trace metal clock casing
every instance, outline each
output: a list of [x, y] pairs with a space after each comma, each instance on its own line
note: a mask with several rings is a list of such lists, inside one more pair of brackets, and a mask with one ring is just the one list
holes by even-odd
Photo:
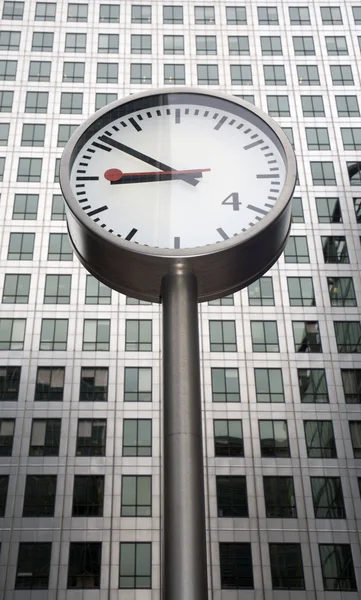
[[[134, 95], [104, 107], [84, 123], [69, 140], [61, 159], [60, 182], [66, 205], [68, 231], [74, 250], [85, 268], [106, 285], [124, 294], [153, 302], [160, 302], [162, 279], [175, 265], [185, 267], [197, 276], [199, 301], [211, 300], [236, 291], [248, 285], [268, 270], [281, 254], [289, 232], [291, 219], [291, 199], [296, 180], [296, 161], [291, 145], [280, 127], [262, 111], [244, 101], [218, 93], [186, 88], [167, 88]], [[219, 201], [214, 190], [223, 185], [222, 172], [217, 173], [215, 168], [209, 169], [210, 173], [197, 174], [198, 192], [185, 179], [194, 175], [176, 175], [182, 169], [208, 167], [202, 155], [197, 164], [186, 164], [183, 151], [176, 158], [172, 179], [184, 179], [165, 183], [169, 161], [159, 145], [150, 150], [149, 142], [145, 152], [164, 161], [154, 166], [142, 161], [142, 134], [133, 134], [131, 147], [138, 155], [129, 157], [116, 147], [128, 138], [121, 131], [122, 125], [138, 132], [147, 126], [140, 121], [157, 115], [165, 118], [153, 119], [152, 128], [172, 118], [186, 124], [190, 114], [201, 113], [203, 130], [212, 132], [224, 127], [223, 143], [224, 156], [232, 149], [229, 156], [236, 189], [230, 188], [229, 200], [224, 200], [221, 188]], [[177, 209], [183, 198], [187, 223], [192, 228], [192, 206], [198, 212], [194, 235], [189, 241], [202, 239], [203, 245], [181, 248], [173, 230], [182, 217], [178, 216], [168, 236], [168, 220], [159, 225], [159, 236], [171, 245], [174, 238], [174, 247], [157, 248], [144, 243], [144, 231], [159, 193], [162, 203], [167, 203], [167, 190], [171, 190], [173, 206]], [[150, 182], [118, 186], [116, 192], [103, 177], [101, 166], [122, 167], [126, 159], [130, 160], [131, 170], [140, 172], [142, 182], [151, 170]], [[139, 190], [148, 200], [140, 200], [140, 209], [144, 206], [142, 239], [137, 241], [136, 228], [116, 229], [115, 221], [124, 218], [125, 224], [138, 200]], [[253, 188], [253, 178], [259, 178], [270, 184], [270, 192], [263, 187], [259, 203], [257, 198], [258, 188]], [[261, 148], [271, 165], [268, 170], [256, 167]], [[223, 215], [228, 216], [227, 227], [217, 226]], [[241, 170], [247, 148], [248, 169]], [[171, 142], [179, 143], [174, 138], [180, 130], [173, 127]], [[238, 223], [237, 219], [249, 217], [249, 224]], [[158, 239], [151, 230], [148, 234], [150, 241]], [[236, 194], [239, 205], [229, 206]], [[102, 159], [92, 160], [96, 150]], [[212, 154], [208, 152], [208, 161], [214, 165]], [[213, 242], [204, 244], [209, 234]], [[115, 132], [115, 141], [111, 142], [110, 134]], [[115, 152], [110, 152], [111, 143], [115, 144]], [[118, 211], [111, 220], [111, 209]], [[242, 183], [248, 177], [248, 187]], [[162, 209], [157, 218], [162, 221]], [[278, 176], [278, 185], [272, 185]], [[113, 156], [109, 162], [105, 155]], [[131, 218], [137, 220], [137, 212]]]

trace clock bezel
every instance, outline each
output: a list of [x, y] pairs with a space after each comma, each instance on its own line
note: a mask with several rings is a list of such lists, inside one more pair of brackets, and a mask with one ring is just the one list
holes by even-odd
[[[288, 235], [290, 226], [290, 202], [296, 182], [297, 172], [296, 161], [291, 144], [279, 125], [261, 110], [246, 101], [218, 92], [186, 87], [178, 88], [171, 87], [146, 91], [116, 101], [102, 108], [85, 121], [70, 138], [62, 155], [60, 169], [60, 185], [65, 200], [69, 236], [77, 255], [86, 268], [107, 285], [123, 293], [144, 299], [159, 302], [161, 291], [161, 279], [173, 264], [181, 264], [195, 272], [198, 282], [200, 301], [213, 299], [245, 287], [271, 267], [282, 251]], [[129, 103], [133, 108], [123, 113], [128, 114], [133, 111], [136, 103], [154, 105], [154, 96], [170, 95], [183, 97], [189, 95], [220, 103], [239, 106], [253, 117], [255, 124], [273, 140], [282, 156], [286, 167], [285, 181], [274, 207], [253, 227], [228, 239], [204, 246], [178, 249], [147, 246], [120, 238], [99, 227], [82, 209], [73, 192], [70, 182], [71, 169], [79, 150], [94, 133], [114, 120], [113, 115], [118, 112], [117, 118]], [[255, 274], [245, 273], [240, 263], [233, 277], [217, 286], [214, 282], [205, 283], [205, 278], [217, 276], [222, 280], [221, 273], [210, 269], [211, 265], [228, 273], [230, 262], [251, 249], [260, 256], [252, 256]], [[127, 264], [129, 268], [114, 268], [111, 257]], [[156, 287], [148, 281], [150, 272], [157, 282]], [[130, 277], [129, 269], [137, 269], [137, 277]], [[268, 245], [268, 251], [260, 250], [263, 245]], [[91, 248], [97, 246], [97, 255]], [[99, 251], [104, 259], [99, 260]]]

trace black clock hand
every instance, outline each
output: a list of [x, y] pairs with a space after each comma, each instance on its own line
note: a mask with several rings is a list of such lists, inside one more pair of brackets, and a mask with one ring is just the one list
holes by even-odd
[[[104, 142], [111, 146], [132, 156], [161, 170], [166, 171], [171, 171], [176, 170], [170, 166], [154, 159], [122, 143], [117, 141], [106, 135], [99, 136], [99, 140]], [[182, 178], [183, 180], [191, 185], [196, 186], [199, 182], [196, 178], [189, 175], [183, 175]]]

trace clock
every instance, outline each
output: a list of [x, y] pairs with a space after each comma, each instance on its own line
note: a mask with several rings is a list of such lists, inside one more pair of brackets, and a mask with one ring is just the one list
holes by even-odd
[[290, 203], [296, 179], [296, 162], [290, 142], [277, 124], [257, 108], [244, 101], [218, 93], [185, 88], [168, 88], [134, 95], [106, 106], [85, 122], [69, 140], [61, 159], [60, 182], [66, 205], [68, 232], [76, 253], [86, 268], [107, 285], [123, 293], [151, 301], [160, 301], [162, 276], [175, 264], [188, 268], [197, 275], [199, 300], [207, 300], [230, 293], [247, 285], [268, 269], [282, 252], [290, 227], [291, 207]]

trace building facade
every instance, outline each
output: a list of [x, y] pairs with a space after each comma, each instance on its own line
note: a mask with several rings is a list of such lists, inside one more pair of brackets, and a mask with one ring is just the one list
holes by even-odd
[[162, 467], [161, 306], [123, 297], [95, 281], [79, 264], [69, 245], [59, 179], [59, 162], [63, 148], [72, 132], [94, 111], [113, 100], [152, 87], [183, 85], [219, 90], [251, 101], [275, 118], [293, 142], [300, 172], [293, 202], [293, 226], [286, 248], [276, 265], [258, 281], [235, 295], [199, 306], [200, 325], [207, 531], [209, 600], [358, 599], [361, 592], [361, 412], [360, 238], [361, 208], [361, 5], [355, 0], [275, 1], [228, 0], [150, 0], [0, 1], [0, 289], [0, 597], [6, 600], [108, 600], [159, 600], [161, 596]]

